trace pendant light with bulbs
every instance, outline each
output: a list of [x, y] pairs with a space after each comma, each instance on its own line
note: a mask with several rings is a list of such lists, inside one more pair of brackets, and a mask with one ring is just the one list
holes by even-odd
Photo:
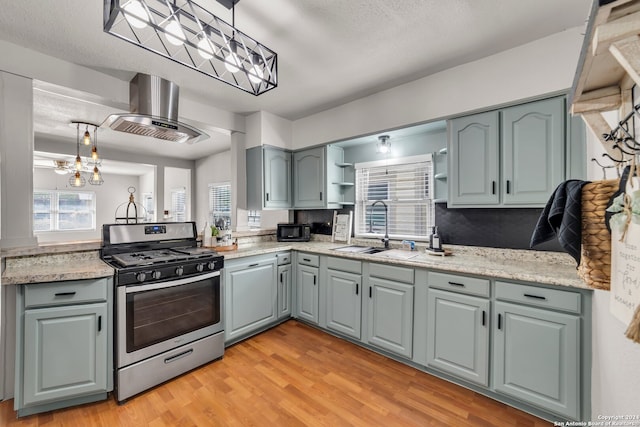
[[[98, 125], [86, 122], [72, 121], [70, 125], [75, 125], [77, 130], [76, 151], [76, 157], [72, 169], [72, 174], [68, 182], [71, 187], [78, 188], [84, 187], [87, 180], [82, 174], [88, 166], [93, 166], [90, 178], [88, 180], [91, 185], [100, 185], [105, 182], [98, 167], [101, 163], [98, 153], [97, 138], [97, 131]], [[84, 161], [80, 154], [80, 141], [82, 140], [84, 145], [91, 145], [90, 159]], [[85, 131], [82, 137], [80, 135], [80, 127], [85, 126]], [[90, 125], [93, 127], [93, 137], [92, 139], [89, 130]], [[56, 173], [62, 173], [57, 170], [62, 168], [60, 163], [56, 169]]]
[[241, 0], [215, 0], [232, 12], [231, 25], [198, 4], [193, 0], [170, 1], [164, 0], [105, 0], [103, 27], [105, 32], [233, 86], [257, 96], [278, 86], [277, 54], [266, 46], [252, 38], [235, 27], [235, 5]]

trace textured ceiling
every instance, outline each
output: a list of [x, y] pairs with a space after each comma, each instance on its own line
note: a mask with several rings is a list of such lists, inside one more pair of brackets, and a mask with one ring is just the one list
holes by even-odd
[[[0, 38], [71, 62], [94, 68], [127, 81], [137, 72], [159, 75], [178, 84], [182, 95], [235, 113], [246, 114], [262, 110], [293, 120], [430, 74], [517, 46], [545, 36], [585, 24], [592, 0], [258, 0], [240, 0], [235, 9], [235, 23], [238, 28], [278, 53], [279, 87], [258, 97], [248, 94], [104, 33], [102, 29], [103, 2], [82, 0], [15, 0], [3, 2], [0, 12]], [[201, 5], [227, 21], [231, 21], [231, 12], [212, 0], [195, 0]], [[43, 95], [41, 101], [50, 104], [52, 100]], [[91, 104], [84, 113], [90, 115]]]

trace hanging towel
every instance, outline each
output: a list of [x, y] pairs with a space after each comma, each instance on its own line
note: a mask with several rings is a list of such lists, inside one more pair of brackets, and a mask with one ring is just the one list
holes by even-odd
[[581, 199], [582, 187], [590, 181], [569, 180], [560, 184], [554, 191], [539, 218], [530, 241], [530, 248], [547, 241], [557, 236], [560, 246], [575, 259], [578, 265], [580, 264], [581, 248]]

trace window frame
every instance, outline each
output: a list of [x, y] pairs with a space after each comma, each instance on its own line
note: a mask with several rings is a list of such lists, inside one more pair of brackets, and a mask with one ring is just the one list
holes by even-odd
[[[33, 208], [32, 217], [32, 229], [34, 234], [55, 233], [63, 233], [78, 232], [95, 231], [97, 222], [96, 193], [92, 191], [78, 191], [62, 190], [40, 189], [33, 190], [32, 201]], [[81, 195], [79, 194], [89, 195], [91, 200], [91, 207], [87, 210], [79, 210], [75, 212], [88, 213], [91, 217], [91, 226], [84, 228], [60, 228], [61, 221], [59, 215], [74, 211], [65, 211], [60, 209], [60, 196], [65, 194], [74, 195]], [[35, 230], [36, 225], [35, 215], [41, 213], [46, 213], [42, 210], [38, 210], [35, 205], [35, 197], [37, 193], [48, 194], [50, 202], [49, 207], [49, 221], [50, 227], [46, 230]]]
[[[228, 216], [229, 220], [227, 226], [232, 227], [233, 223], [232, 206], [232, 202], [231, 185], [229, 181], [223, 181], [225, 182], [209, 183], [208, 186], [208, 220], [211, 225], [216, 225], [216, 214], [219, 214], [219, 216], [226, 217]], [[224, 210], [216, 209], [215, 203], [216, 197], [214, 194], [215, 188], [222, 188], [224, 187], [228, 187], [228, 211]], [[228, 212], [228, 215], [225, 214]]]
[[[385, 232], [384, 219], [378, 226], [376, 232], [362, 231], [369, 227], [365, 220], [367, 216], [368, 209], [377, 199], [368, 199], [371, 195], [371, 188], [367, 189], [366, 200], [362, 200], [362, 195], [360, 174], [363, 169], [375, 169], [407, 166], [413, 164], [427, 164], [419, 167], [426, 167], [425, 186], [429, 196], [423, 199], [426, 206], [424, 218], [424, 234], [411, 234], [399, 233], [389, 229], [389, 238], [396, 240], [408, 239], [418, 241], [427, 241], [431, 232], [431, 227], [435, 225], [434, 165], [432, 153], [428, 154], [367, 162], [356, 163], [354, 167], [356, 171], [356, 196], [354, 210], [354, 235], [358, 238], [381, 238]], [[422, 203], [410, 200], [394, 200], [394, 191], [393, 186], [395, 179], [387, 181], [384, 189], [379, 181], [374, 184], [379, 186], [378, 192], [386, 194], [386, 198], [382, 199], [388, 207], [391, 219], [393, 210], [403, 206], [418, 206]], [[379, 204], [373, 209], [383, 211], [384, 207]], [[364, 206], [366, 212], [361, 212]]]

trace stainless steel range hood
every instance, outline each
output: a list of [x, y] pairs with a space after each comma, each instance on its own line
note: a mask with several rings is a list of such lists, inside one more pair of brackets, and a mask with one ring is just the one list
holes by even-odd
[[179, 87], [174, 83], [156, 76], [139, 73], [130, 81], [130, 113], [114, 114], [108, 117], [101, 126], [107, 126], [113, 130], [165, 140], [182, 143], [192, 143], [208, 138], [207, 134], [189, 125], [178, 121], [178, 109]]

